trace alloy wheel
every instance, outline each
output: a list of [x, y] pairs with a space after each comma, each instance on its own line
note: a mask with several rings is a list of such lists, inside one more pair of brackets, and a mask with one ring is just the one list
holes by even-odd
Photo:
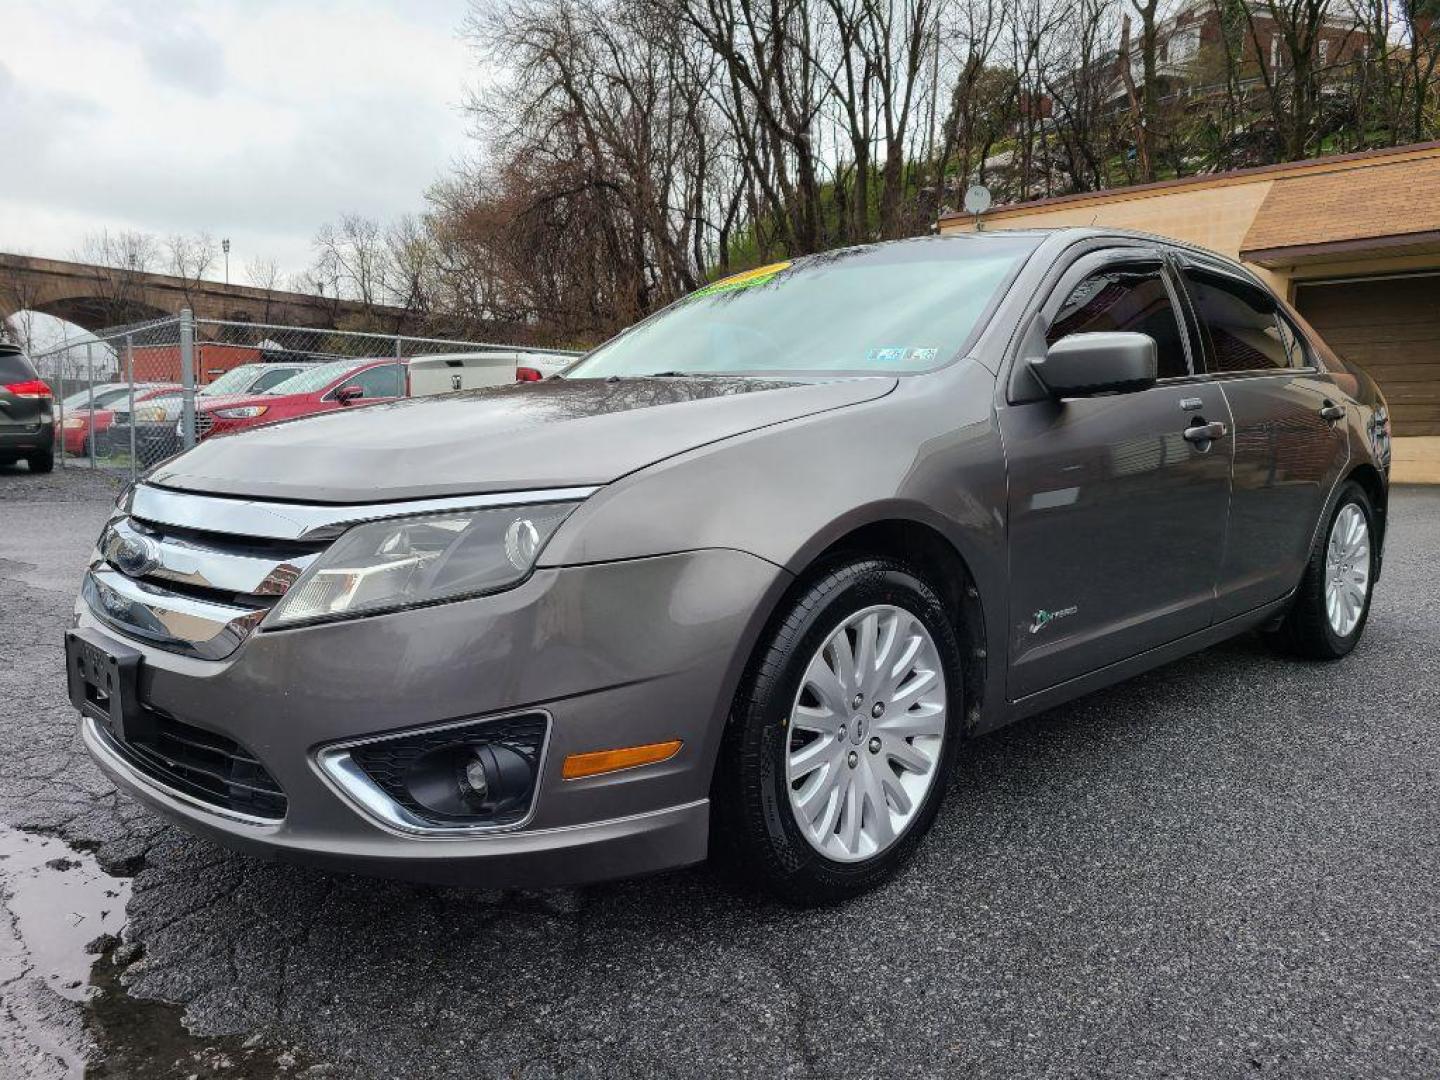
[[807, 666], [790, 717], [787, 745], [787, 786], [794, 816], [809, 844], [827, 858], [848, 863], [870, 858], [891, 847], [904, 833], [924, 803], [939, 769], [947, 722], [946, 680], [939, 653], [931, 634], [917, 616], [898, 606], [876, 605], [850, 615], [826, 638]]
[[1354, 631], [1364, 612], [1370, 581], [1370, 538], [1368, 524], [1361, 508], [1352, 502], [1344, 506], [1337, 515], [1331, 529], [1326, 552], [1326, 609], [1331, 628], [1339, 637], [1345, 637]]

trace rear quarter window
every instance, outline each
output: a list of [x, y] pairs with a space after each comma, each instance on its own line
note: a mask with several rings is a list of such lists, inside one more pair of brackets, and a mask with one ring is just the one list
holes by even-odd
[[36, 370], [26, 356], [22, 353], [9, 350], [0, 350], [0, 383], [10, 383], [34, 379], [38, 377]]

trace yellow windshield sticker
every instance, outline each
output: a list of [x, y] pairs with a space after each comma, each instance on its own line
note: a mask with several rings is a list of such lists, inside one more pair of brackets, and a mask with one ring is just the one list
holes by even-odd
[[691, 295], [695, 297], [711, 295], [722, 292], [764, 284], [792, 265], [790, 260], [767, 265], [727, 277], [701, 288]]

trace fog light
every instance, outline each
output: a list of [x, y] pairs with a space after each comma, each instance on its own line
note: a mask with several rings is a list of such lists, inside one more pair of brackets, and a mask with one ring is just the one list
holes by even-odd
[[484, 760], [478, 752], [472, 752], [470, 759], [465, 764], [461, 779], [463, 793], [468, 800], [483, 804], [489, 793], [489, 785]]
[[533, 786], [534, 774], [531, 762], [516, 749], [499, 743], [457, 742], [428, 751], [414, 760], [404, 774], [403, 784], [410, 797], [423, 809], [448, 819], [469, 817], [482, 818], [501, 818], [526, 805]]
[[342, 750], [378, 789], [420, 824], [460, 828], [487, 828], [518, 824], [528, 816], [536, 792], [547, 725], [545, 716], [531, 714], [389, 738], [351, 746]]

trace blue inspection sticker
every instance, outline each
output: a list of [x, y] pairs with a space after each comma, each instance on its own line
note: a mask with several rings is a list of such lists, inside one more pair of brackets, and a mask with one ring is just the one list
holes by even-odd
[[914, 347], [885, 347], [870, 349], [866, 355], [866, 361], [879, 364], [899, 364], [924, 365], [933, 363], [938, 355], [938, 349], [933, 347], [918, 348]]

